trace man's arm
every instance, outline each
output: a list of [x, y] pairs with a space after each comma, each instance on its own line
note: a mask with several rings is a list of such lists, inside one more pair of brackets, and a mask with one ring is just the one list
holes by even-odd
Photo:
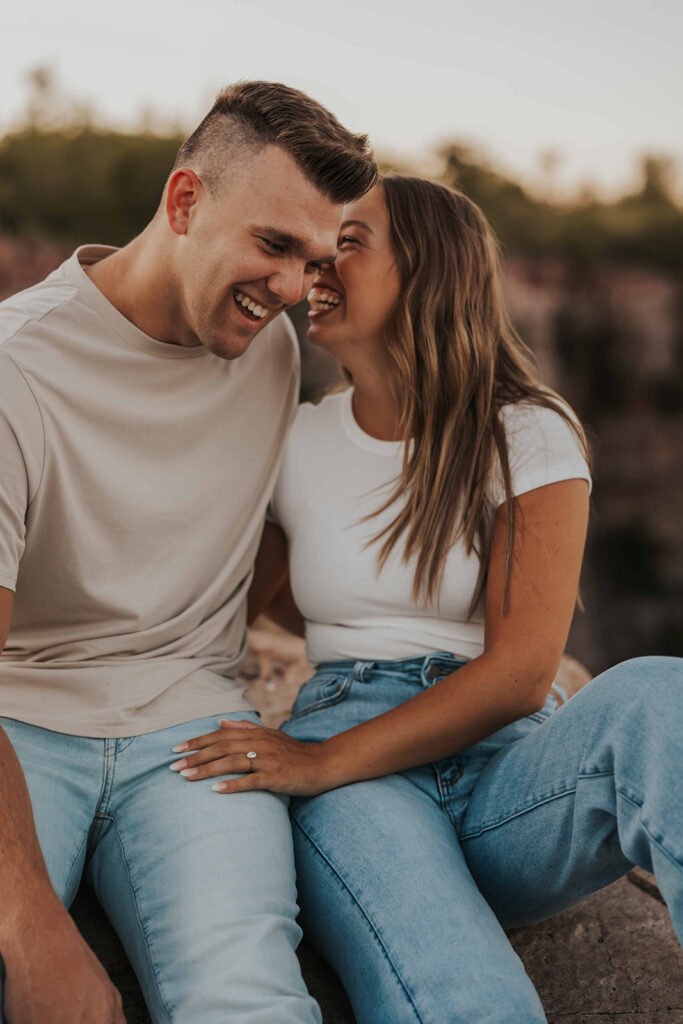
[[[0, 894], [0, 952], [4, 959], [7, 972], [3, 1011], [7, 1024], [125, 1024], [120, 997], [100, 963], [81, 937], [72, 919], [53, 891], [37, 837], [27, 785], [16, 754], [5, 732], [0, 727]], [[13, 592], [0, 586], [0, 651], [4, 648], [9, 630], [13, 601]]]

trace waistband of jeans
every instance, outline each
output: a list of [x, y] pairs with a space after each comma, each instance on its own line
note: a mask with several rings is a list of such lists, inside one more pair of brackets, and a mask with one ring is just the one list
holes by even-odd
[[367, 671], [375, 669], [381, 671], [409, 672], [422, 671], [428, 668], [433, 662], [442, 662], [455, 665], [462, 665], [471, 659], [445, 651], [437, 651], [426, 655], [422, 655], [401, 659], [376, 660], [372, 659], [348, 660], [335, 660], [320, 662], [315, 667], [315, 672], [332, 670], [352, 672]]

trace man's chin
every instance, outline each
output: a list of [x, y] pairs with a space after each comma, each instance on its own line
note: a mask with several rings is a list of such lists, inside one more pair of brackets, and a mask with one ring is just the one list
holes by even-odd
[[203, 341], [203, 343], [208, 350], [220, 358], [228, 360], [239, 358], [246, 351], [257, 336], [257, 333], [251, 333], [243, 336], [234, 332], [228, 337], [212, 336], [209, 341]]

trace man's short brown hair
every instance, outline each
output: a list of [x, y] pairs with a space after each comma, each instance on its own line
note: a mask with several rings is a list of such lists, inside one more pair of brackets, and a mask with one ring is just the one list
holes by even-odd
[[366, 135], [351, 133], [322, 105], [302, 92], [280, 83], [249, 80], [229, 86], [220, 92], [211, 110], [180, 148], [174, 167], [191, 166], [196, 170], [211, 193], [219, 189], [222, 178], [244, 149], [256, 149], [269, 144], [279, 146], [290, 154], [306, 177], [331, 201], [341, 204], [359, 199], [377, 180], [377, 169]]

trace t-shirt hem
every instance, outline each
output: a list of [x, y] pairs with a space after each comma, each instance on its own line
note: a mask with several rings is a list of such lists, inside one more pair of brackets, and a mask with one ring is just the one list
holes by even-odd
[[[543, 467], [527, 475], [515, 479], [513, 487], [513, 497], [517, 497], [537, 488], [570, 479], [583, 479], [587, 481], [590, 495], [592, 488], [592, 481], [585, 465], [574, 462], [563, 464], [554, 465], [550, 468]], [[504, 492], [498, 490], [494, 496], [494, 503], [498, 506], [505, 502]]]
[[5, 573], [0, 571], [0, 586], [4, 587], [13, 591], [16, 591], [17, 573]]
[[238, 689], [219, 699], [215, 697], [205, 702], [198, 701], [192, 705], [187, 717], [179, 712], [153, 716], [134, 712], [127, 721], [109, 719], [104, 715], [89, 714], [85, 717], [68, 715], [60, 718], [52, 714], [41, 715], [30, 709], [15, 708], [6, 710], [0, 704], [0, 718], [7, 718], [54, 732], [86, 738], [117, 739], [133, 737], [176, 727], [205, 717], [226, 715], [241, 711], [251, 712], [259, 711]]

